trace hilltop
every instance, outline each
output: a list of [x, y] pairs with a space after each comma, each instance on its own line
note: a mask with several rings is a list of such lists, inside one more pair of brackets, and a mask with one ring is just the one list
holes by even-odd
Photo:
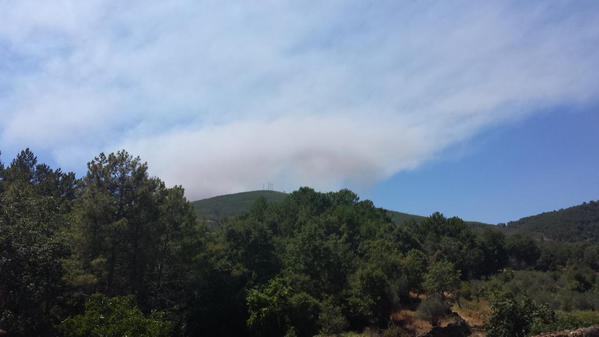
[[283, 192], [268, 190], [258, 190], [256, 191], [242, 192], [217, 196], [191, 202], [196, 214], [199, 218], [203, 218], [211, 222], [219, 222], [225, 218], [237, 216], [241, 215], [248, 211], [259, 198], [264, 198], [269, 203], [279, 202], [285, 198], [287, 194]]
[[[268, 190], [251, 191], [222, 195], [200, 200], [194, 201], [192, 203], [197, 216], [207, 220], [211, 223], [218, 223], [227, 218], [241, 215], [249, 211], [253, 204], [260, 198], [264, 198], [267, 203], [274, 203], [279, 202], [286, 198], [288, 194], [283, 192]], [[387, 210], [388, 214], [394, 223], [402, 224], [411, 221], [421, 221], [427, 217], [395, 211]]]

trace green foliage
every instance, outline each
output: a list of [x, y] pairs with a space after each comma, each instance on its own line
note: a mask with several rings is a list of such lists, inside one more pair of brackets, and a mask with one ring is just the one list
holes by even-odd
[[547, 306], [543, 304], [534, 304], [533, 318], [532, 323], [530, 330], [530, 334], [536, 335], [543, 332], [552, 331], [556, 331], [560, 330], [560, 323], [558, 317], [554, 311]]
[[199, 236], [193, 212], [180, 187], [168, 188], [158, 179], [149, 177], [146, 164], [122, 151], [107, 155], [101, 154], [88, 164], [88, 173], [81, 182], [80, 196], [75, 203], [73, 211], [74, 225], [69, 234], [74, 245], [72, 259], [68, 263], [70, 268], [68, 278], [75, 286], [83, 279], [90, 280], [91, 289], [84, 289], [88, 292], [101, 291], [110, 295], [134, 294], [143, 307], [163, 308], [183, 299], [181, 291], [186, 281], [185, 275]]
[[427, 293], [431, 295], [437, 295], [442, 296], [447, 292], [453, 292], [458, 289], [460, 285], [460, 281], [459, 277], [460, 273], [454, 266], [453, 263], [446, 261], [440, 261], [432, 264], [424, 276], [424, 288]]
[[408, 296], [410, 291], [414, 291], [419, 292], [423, 290], [423, 285], [424, 277], [428, 263], [426, 255], [421, 250], [411, 249], [401, 261], [402, 267], [401, 266], [403, 272], [401, 276], [405, 286], [401, 290], [400, 295], [404, 297]]
[[268, 203], [274, 203], [282, 201], [287, 195], [281, 192], [264, 190], [265, 191], [255, 191], [238, 193], [225, 195], [194, 201], [192, 205], [198, 217], [206, 220], [214, 224], [221, 223], [228, 218], [242, 215], [248, 212], [258, 200], [262, 199]]
[[63, 316], [64, 299], [62, 295], [64, 291], [63, 272], [61, 261], [68, 253], [67, 244], [59, 234], [69, 212], [74, 192], [75, 184], [74, 175], [63, 173], [59, 170], [54, 171], [42, 164], [38, 164], [35, 156], [28, 149], [21, 152], [9, 166], [0, 170], [0, 259], [0, 327], [10, 332], [11, 336], [50, 336], [54, 334], [53, 327]]
[[594, 272], [590, 271], [582, 272], [576, 269], [570, 269], [553, 272], [527, 271], [509, 271], [498, 275], [483, 283], [483, 286], [490, 292], [497, 290], [510, 293], [517, 296], [524, 295], [528, 296], [538, 303], [543, 303], [555, 310], [562, 310], [566, 311], [579, 310], [599, 310], [599, 293], [594, 290], [589, 290], [582, 292], [577, 280], [576, 275], [585, 279], [584, 283], [592, 281], [595, 287], [598, 283]]
[[449, 304], [439, 295], [432, 295], [423, 300], [419, 305], [417, 309], [417, 316], [422, 319], [430, 322], [432, 326], [437, 326], [440, 320], [445, 317], [451, 312]]
[[371, 265], [367, 265], [356, 272], [353, 276], [351, 283], [351, 294], [349, 299], [349, 303], [352, 310], [352, 321], [362, 321], [366, 325], [374, 325], [380, 327], [386, 326], [389, 320], [389, 316], [396, 305], [395, 301], [396, 299], [390, 288], [390, 281], [382, 270]]
[[320, 334], [327, 336], [339, 334], [347, 329], [349, 325], [340, 307], [334, 303], [331, 299], [325, 299], [321, 304], [320, 312], [318, 319], [318, 324], [320, 328]]
[[[225, 196], [197, 202], [195, 211], [208, 215], [208, 222], [197, 223], [194, 210], [180, 187], [167, 188], [160, 179], [149, 176], [147, 164], [123, 151], [93, 158], [83, 179], [37, 163], [36, 157], [26, 149], [8, 166], [0, 166], [0, 327], [14, 336], [57, 336], [56, 326], [62, 321], [61, 330], [68, 336], [98, 335], [249, 336], [308, 336], [366, 330], [387, 335], [405, 335], [405, 331], [389, 322], [395, 310], [415, 303], [413, 293], [427, 292], [427, 299], [420, 304], [419, 314], [434, 322], [447, 311], [446, 298], [481, 297], [497, 290], [513, 294], [513, 299], [495, 303], [497, 331], [520, 322], [506, 322], [510, 312], [533, 312], [529, 331], [576, 325], [590, 320], [558, 313], [556, 320], [551, 309], [519, 299], [525, 291], [537, 302], [562, 311], [599, 309], [599, 245], [588, 243], [539, 242], [528, 236], [504, 236], [501, 232], [436, 213], [427, 218], [413, 217], [397, 225], [398, 214], [380, 209], [348, 190], [322, 194], [305, 187], [289, 194], [264, 191]], [[86, 312], [80, 314], [87, 298]]]
[[567, 275], [568, 279], [568, 289], [579, 292], [586, 292], [592, 289], [594, 284], [596, 280], [595, 274], [591, 271], [587, 271], [576, 269], [569, 271]]
[[305, 276], [309, 283], [308, 287], [319, 293], [328, 293], [341, 291], [347, 285], [347, 270], [351, 268], [352, 260], [349, 244], [339, 236], [328, 234], [324, 226], [315, 222], [310, 222], [301, 227], [295, 236], [286, 240], [285, 251], [283, 257], [284, 265], [291, 273]]
[[506, 245], [506, 239], [504, 234], [495, 230], [486, 229], [481, 233], [479, 240], [479, 244], [483, 252], [483, 260], [479, 268], [478, 272], [483, 275], [490, 275], [496, 273], [507, 265], [508, 261], [508, 253]]
[[556, 314], [546, 306], [537, 304], [529, 298], [525, 296], [517, 298], [509, 294], [496, 294], [492, 300], [491, 305], [492, 314], [487, 325], [486, 329], [488, 337], [522, 337], [546, 331], [548, 327], [555, 327], [557, 320]]
[[435, 261], [444, 260], [452, 262], [457, 270], [461, 271], [461, 276], [465, 278], [474, 277], [478, 277], [482, 275], [481, 271], [485, 271], [485, 252], [474, 231], [465, 222], [458, 218], [445, 218], [441, 213], [435, 213], [420, 223], [415, 223], [411, 225], [410, 231], [421, 244], [421, 249], [430, 257], [434, 257]]
[[247, 302], [249, 313], [247, 323], [251, 330], [258, 336], [273, 337], [291, 333], [297, 336], [312, 336], [316, 328], [319, 305], [317, 301], [306, 293], [297, 293], [288, 285], [286, 280], [278, 277], [271, 280], [266, 286], [261, 289], [254, 289], [250, 290], [247, 296]]
[[599, 201], [592, 201], [577, 206], [523, 218], [517, 221], [508, 223], [505, 229], [508, 233], [518, 233], [535, 237], [546, 238], [553, 241], [568, 242], [599, 242]]
[[507, 242], [507, 248], [510, 259], [510, 264], [514, 267], [520, 269], [534, 267], [540, 257], [541, 252], [536, 242], [532, 238], [521, 235], [517, 235], [509, 236]]
[[570, 311], [572, 312], [557, 311], [557, 317], [558, 319], [555, 326], [548, 327], [545, 331], [554, 331], [570, 329], [574, 329], [582, 327], [587, 327], [597, 325], [599, 325], [599, 312], [595, 311]]
[[91, 296], [86, 304], [84, 313], [65, 320], [61, 325], [61, 330], [65, 337], [88, 337], [92, 336], [113, 337], [166, 337], [171, 336], [172, 325], [165, 319], [164, 313], [156, 312], [146, 316], [136, 307], [133, 297], [116, 297], [110, 298], [100, 294], [96, 294]]

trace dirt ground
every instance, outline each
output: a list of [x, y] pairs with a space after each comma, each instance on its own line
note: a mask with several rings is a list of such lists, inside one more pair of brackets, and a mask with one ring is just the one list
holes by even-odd
[[[485, 337], [484, 326], [490, 312], [489, 304], [485, 301], [467, 301], [460, 304], [462, 306], [454, 305], [451, 310], [465, 320], [472, 331], [471, 337]], [[418, 318], [415, 310], [405, 309], [392, 314], [392, 320], [399, 325], [415, 336], [423, 335], [429, 332], [432, 328], [431, 324], [427, 321]], [[455, 319], [449, 318], [440, 322], [440, 326], [443, 327], [455, 322]]]

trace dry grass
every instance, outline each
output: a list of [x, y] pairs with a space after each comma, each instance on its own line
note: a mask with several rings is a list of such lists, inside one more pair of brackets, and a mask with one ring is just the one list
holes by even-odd
[[[472, 328], [472, 337], [485, 337], [484, 326], [487, 321], [490, 314], [490, 307], [488, 301], [484, 300], [478, 301], [468, 301], [462, 300], [461, 307], [456, 305], [452, 306], [452, 311], [459, 315]], [[391, 318], [394, 323], [404, 329], [413, 336], [420, 336], [427, 333], [432, 329], [432, 325], [428, 321], [418, 318], [415, 310], [405, 309], [393, 313]], [[377, 337], [381, 335], [378, 331], [366, 329], [364, 332], [360, 333], [353, 332], [342, 334], [341, 337]], [[441, 321], [439, 326], [443, 327], [455, 322], [455, 318], [450, 317]]]
[[419, 319], [416, 314], [416, 311], [412, 310], [402, 310], [397, 312], [392, 315], [392, 320], [398, 325], [402, 327], [411, 333], [415, 335], [419, 335], [427, 332], [432, 329], [432, 325], [427, 321]]
[[488, 301], [484, 300], [479, 301], [461, 301], [461, 307], [456, 305], [452, 306], [452, 310], [462, 317], [468, 324], [470, 326], [476, 328], [480, 328], [484, 326], [491, 314], [491, 310]]

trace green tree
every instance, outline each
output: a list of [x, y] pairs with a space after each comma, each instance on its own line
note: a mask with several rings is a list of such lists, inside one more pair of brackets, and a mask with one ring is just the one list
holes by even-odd
[[536, 265], [537, 261], [541, 255], [541, 252], [538, 246], [532, 238], [517, 234], [508, 237], [506, 244], [510, 260], [510, 264], [515, 268], [521, 269], [533, 267]]
[[399, 294], [405, 297], [409, 296], [409, 291], [414, 291], [419, 292], [423, 290], [424, 276], [426, 272], [427, 260], [426, 256], [421, 250], [411, 249], [402, 260], [402, 276], [405, 281], [405, 291]]
[[424, 281], [423, 286], [428, 295], [438, 295], [443, 296], [448, 292], [453, 292], [459, 288], [460, 282], [460, 272], [454, 267], [453, 263], [446, 261], [440, 261], [432, 263], [427, 272], [424, 276]]
[[349, 297], [350, 321], [355, 327], [373, 325], [380, 327], [387, 327], [392, 311], [397, 303], [397, 299], [396, 295], [391, 288], [391, 283], [386, 274], [378, 267], [372, 264], [365, 264], [352, 275], [350, 285], [350, 289], [351, 293]]
[[348, 278], [353, 266], [351, 252], [348, 245], [339, 235], [333, 234], [329, 235], [323, 225], [316, 220], [302, 226], [294, 236], [285, 241], [283, 256], [283, 267], [292, 273], [301, 276], [307, 281], [306, 290], [312, 294], [333, 294], [338, 293], [347, 286]]
[[507, 265], [508, 259], [508, 254], [507, 252], [505, 235], [499, 231], [487, 229], [483, 232], [479, 239], [479, 245], [483, 252], [483, 259], [481, 264], [478, 269], [481, 275], [490, 275], [496, 273]]
[[300, 292], [295, 292], [285, 279], [280, 277], [276, 277], [269, 282], [266, 286], [260, 289], [251, 289], [247, 296], [247, 303], [249, 311], [249, 316], [247, 320], [248, 327], [258, 336], [273, 337], [289, 334], [292, 329], [294, 335], [302, 337], [313, 336], [316, 331], [318, 317], [319, 307], [318, 301], [306, 293]]
[[88, 164], [88, 171], [81, 184], [81, 192], [73, 211], [74, 225], [70, 232], [75, 254], [66, 264], [69, 268], [69, 279], [73, 285], [85, 285], [88, 292], [100, 291], [108, 295], [119, 295], [134, 294], [143, 308], [158, 307], [165, 308], [181, 301], [195, 249], [199, 248], [199, 233], [192, 208], [185, 198], [181, 187], [167, 188], [160, 179], [148, 177], [147, 164], [122, 151], [107, 155], [101, 154]]
[[464, 221], [456, 217], [448, 218], [444, 217], [441, 213], [435, 213], [418, 223], [414, 223], [410, 225], [410, 230], [421, 244], [423, 250], [429, 257], [433, 257], [436, 260], [442, 260], [451, 261], [464, 278], [476, 276], [480, 273], [478, 269], [482, 262], [483, 257], [483, 253], [477, 242], [475, 234]]
[[54, 325], [63, 318], [65, 287], [63, 280], [64, 272], [60, 261], [68, 255], [67, 243], [61, 238], [60, 233], [66, 222], [75, 188], [74, 175], [52, 170], [45, 165], [37, 163], [37, 159], [31, 151], [25, 150], [18, 154], [9, 166], [0, 170], [0, 272], [0, 328], [9, 332], [11, 336], [54, 336]]

